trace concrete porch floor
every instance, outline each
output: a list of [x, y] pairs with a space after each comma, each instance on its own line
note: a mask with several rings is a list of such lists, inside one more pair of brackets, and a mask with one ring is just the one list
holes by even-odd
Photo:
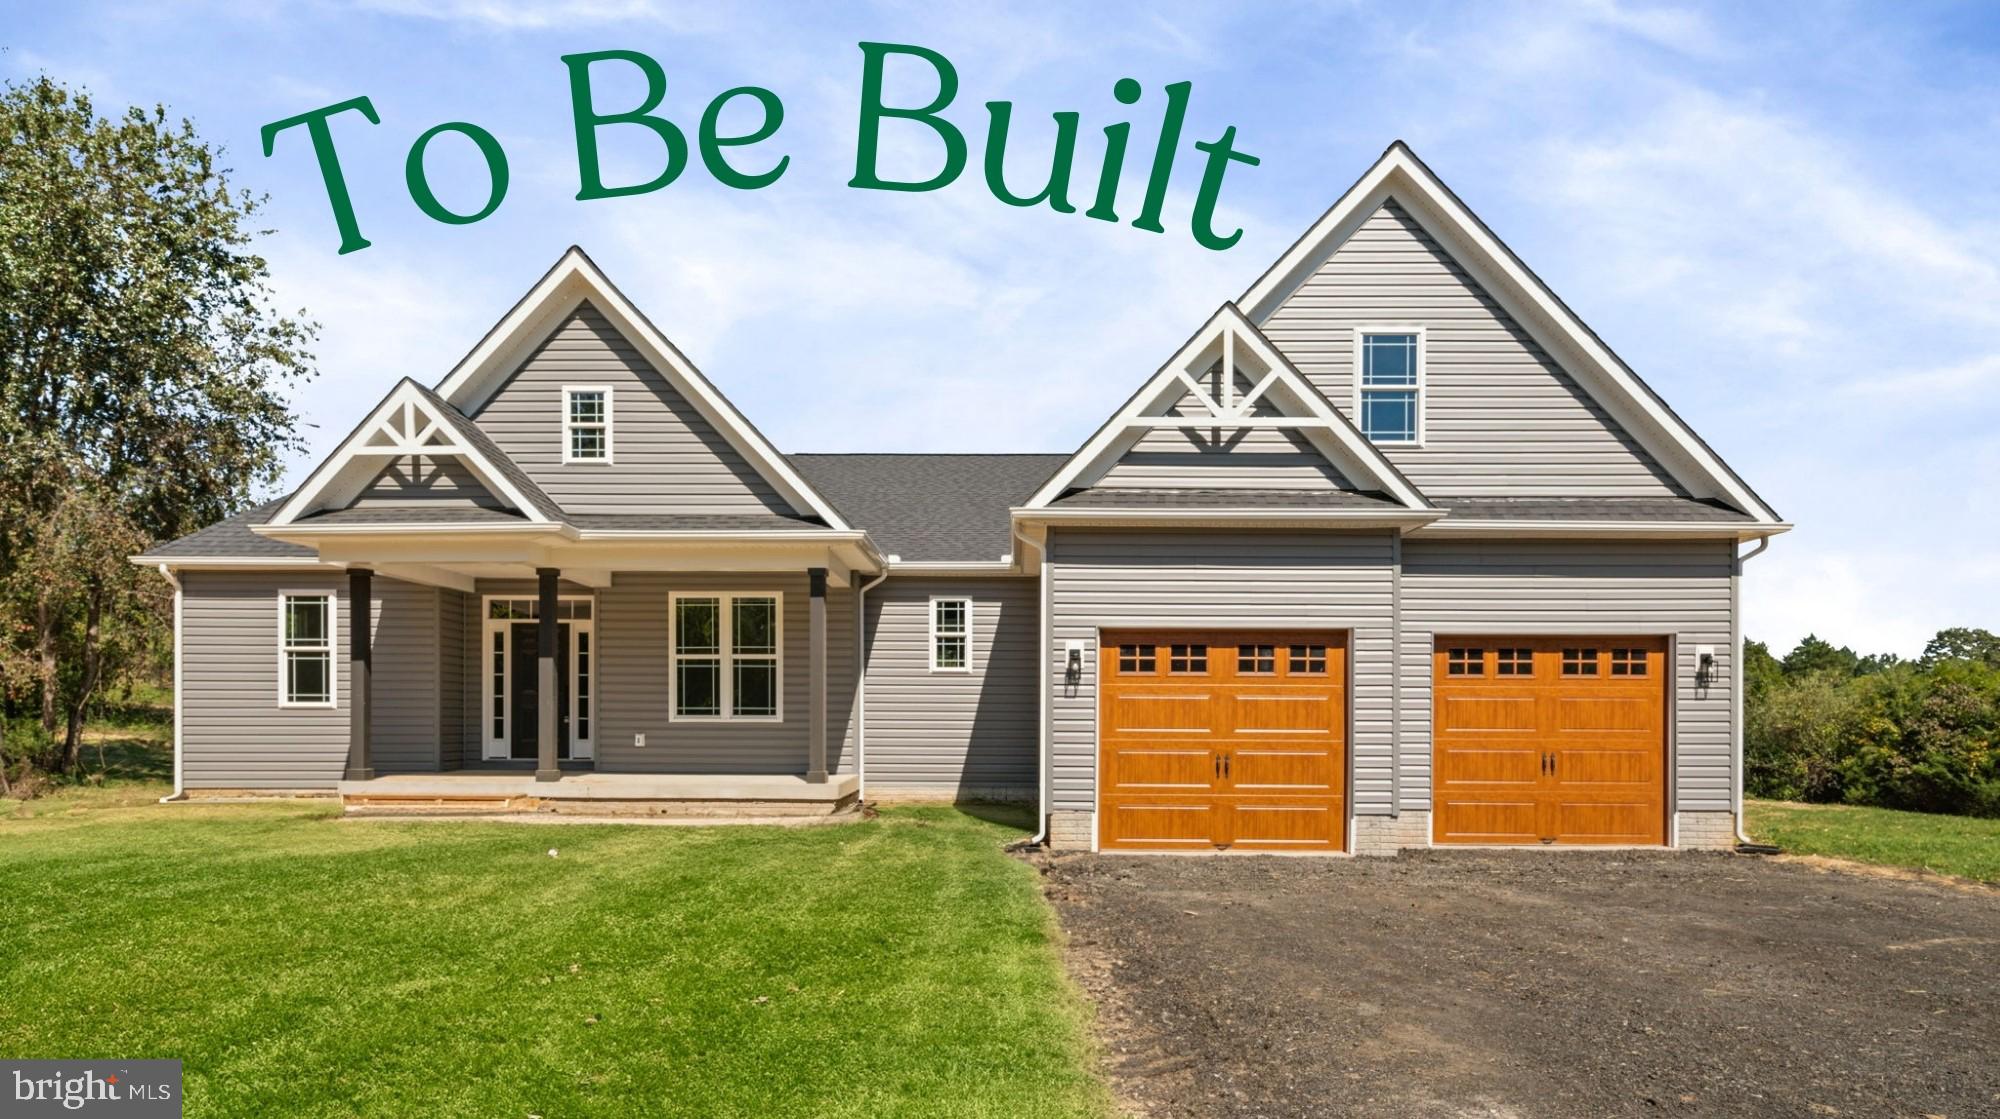
[[540, 812], [598, 816], [669, 816], [702, 817], [831, 815], [856, 808], [857, 775], [833, 775], [825, 783], [813, 783], [798, 775], [749, 775], [566, 773], [557, 781], [536, 781], [531, 773], [460, 771], [439, 773], [382, 775], [365, 781], [341, 781], [336, 789], [349, 813], [457, 813]]

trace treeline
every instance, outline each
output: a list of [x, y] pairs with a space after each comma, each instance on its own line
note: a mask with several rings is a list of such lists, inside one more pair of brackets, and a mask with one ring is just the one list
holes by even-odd
[[1860, 655], [1810, 635], [1780, 660], [1761, 642], [1745, 641], [1745, 782], [1749, 795], [1777, 799], [1857, 804], [1941, 813], [2000, 816], [2000, 637], [1983, 629], [1959, 628], [1940, 631], [1913, 662], [1890, 655]]

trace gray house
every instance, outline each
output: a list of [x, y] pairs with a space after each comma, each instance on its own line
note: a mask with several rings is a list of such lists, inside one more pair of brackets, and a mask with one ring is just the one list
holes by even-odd
[[176, 583], [176, 795], [317, 790], [361, 804], [604, 812], [837, 812], [866, 799], [999, 797], [1036, 802], [1048, 841], [1066, 848], [1386, 852], [1435, 844], [1723, 845], [1734, 841], [1742, 787], [1738, 581], [1743, 561], [1789, 527], [1399, 142], [1240, 298], [1217, 309], [1074, 455], [780, 454], [579, 250], [570, 250], [434, 389], [404, 380], [293, 493], [137, 557]]

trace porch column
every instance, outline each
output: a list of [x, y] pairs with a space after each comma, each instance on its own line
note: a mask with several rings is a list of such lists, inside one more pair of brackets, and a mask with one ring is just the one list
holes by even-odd
[[826, 600], [827, 568], [808, 568], [810, 592], [809, 637], [809, 761], [807, 778], [809, 782], [822, 783], [827, 782], [827, 684], [826, 651], [827, 631]]
[[351, 781], [368, 780], [374, 777], [371, 753], [372, 571], [365, 568], [349, 569], [350, 683], [350, 739], [344, 778]]
[[538, 781], [551, 781], [560, 779], [557, 738], [559, 729], [557, 655], [559, 631], [558, 606], [558, 569], [539, 567], [536, 571], [538, 582], [538, 683], [537, 766], [534, 777]]

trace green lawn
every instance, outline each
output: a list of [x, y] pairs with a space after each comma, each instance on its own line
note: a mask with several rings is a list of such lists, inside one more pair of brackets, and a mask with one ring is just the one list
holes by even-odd
[[1927, 814], [1875, 808], [1753, 800], [1745, 803], [1748, 831], [1755, 839], [1780, 845], [1788, 853], [1839, 857], [1893, 866], [1924, 869], [1989, 882], [2000, 882], [2000, 820]]
[[591, 1115], [1101, 1115], [1108, 1105], [1092, 1070], [1085, 1009], [1061, 973], [1053, 922], [1031, 869], [1001, 852], [1021, 831], [1022, 818], [982, 819], [954, 808], [904, 808], [867, 823], [795, 829], [580, 826], [344, 821], [319, 805], [161, 806], [143, 803], [158, 787], [133, 784], [54, 795], [0, 823], [0, 1054], [19, 1057], [177, 1057], [185, 1062], [188, 1115], [568, 1117]]

